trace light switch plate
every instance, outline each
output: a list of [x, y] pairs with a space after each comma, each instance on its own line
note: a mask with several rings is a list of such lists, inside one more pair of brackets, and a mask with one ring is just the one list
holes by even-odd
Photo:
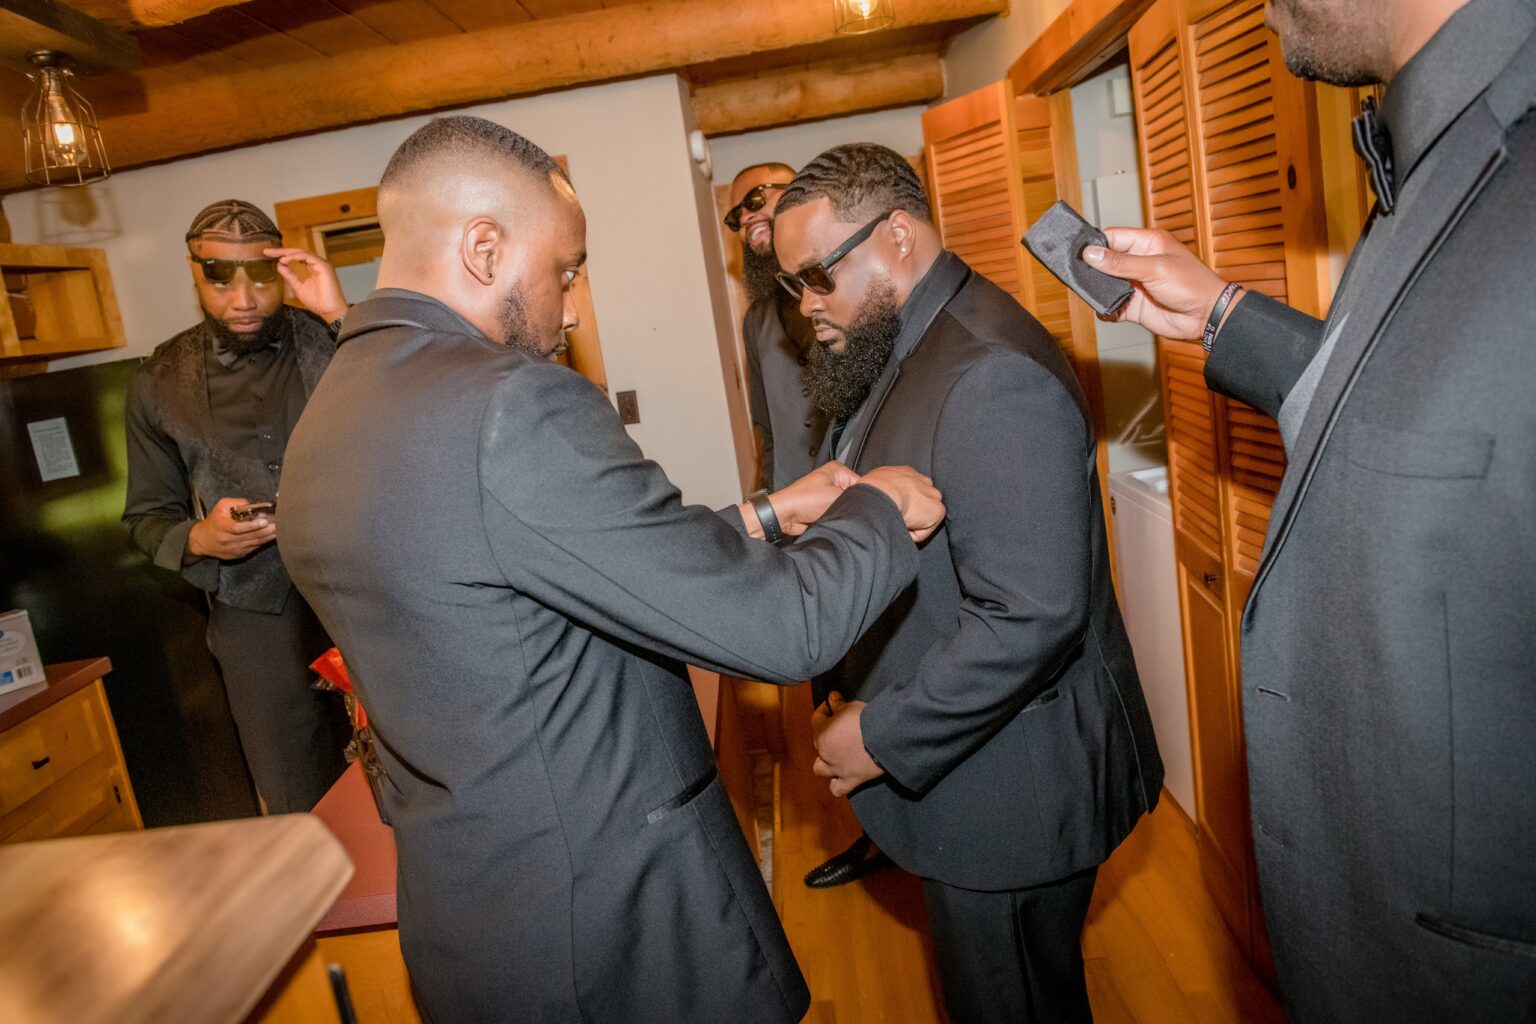
[[640, 420], [637, 392], [633, 390], [617, 392], [615, 397], [617, 408], [623, 423], [627, 425], [638, 424]]

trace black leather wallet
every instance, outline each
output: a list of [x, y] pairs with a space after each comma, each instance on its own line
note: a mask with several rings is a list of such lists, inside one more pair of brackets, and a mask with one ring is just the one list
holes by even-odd
[[1057, 201], [1029, 229], [1021, 241], [1031, 254], [1059, 280], [1083, 299], [1100, 315], [1109, 315], [1120, 309], [1134, 293], [1128, 282], [1094, 269], [1082, 259], [1081, 253], [1087, 245], [1107, 246], [1107, 238], [1103, 232], [1086, 221], [1064, 201]]

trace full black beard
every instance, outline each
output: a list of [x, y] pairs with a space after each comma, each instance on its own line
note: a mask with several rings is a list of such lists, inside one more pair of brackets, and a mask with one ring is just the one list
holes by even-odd
[[263, 319], [257, 331], [248, 334], [234, 332], [220, 319], [204, 310], [204, 317], [217, 342], [216, 348], [231, 352], [238, 356], [245, 356], [281, 341], [288, 329], [288, 321], [282, 310]]
[[754, 303], [762, 299], [775, 296], [782, 287], [776, 276], [780, 268], [776, 257], [772, 251], [765, 254], [759, 253], [750, 246], [743, 244], [743, 276], [749, 302]]
[[846, 345], [841, 353], [835, 353], [821, 343], [812, 347], [803, 376], [814, 404], [835, 421], [846, 419], [856, 411], [880, 377], [889, 361], [901, 328], [900, 312], [892, 284], [888, 280], [877, 283], [856, 317], [845, 329]]

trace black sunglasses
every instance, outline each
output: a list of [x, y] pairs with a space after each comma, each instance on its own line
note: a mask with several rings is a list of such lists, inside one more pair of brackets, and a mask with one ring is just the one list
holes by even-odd
[[279, 279], [277, 258], [262, 258], [246, 260], [233, 260], [197, 257], [194, 255], [189, 257], [201, 267], [205, 278], [208, 282], [216, 284], [228, 284], [233, 280], [238, 270], [243, 267], [252, 284], [271, 284]]
[[870, 237], [876, 227], [893, 214], [896, 210], [889, 210], [865, 225], [819, 263], [813, 264], [792, 274], [780, 272], [776, 275], [778, 280], [791, 296], [798, 300], [806, 288], [819, 295], [826, 295], [834, 292], [835, 284], [830, 272], [835, 265]]
[[739, 231], [743, 214], [747, 212], [755, 212], [763, 208], [767, 201], [767, 189], [783, 189], [788, 186], [784, 184], [764, 183], [754, 187], [723, 217], [723, 222], [727, 228], [733, 232]]

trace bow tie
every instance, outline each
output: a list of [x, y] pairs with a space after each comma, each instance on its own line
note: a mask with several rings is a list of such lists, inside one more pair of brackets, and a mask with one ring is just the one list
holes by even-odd
[[1395, 206], [1396, 193], [1393, 175], [1392, 143], [1389, 132], [1380, 117], [1375, 99], [1368, 97], [1361, 103], [1361, 114], [1352, 121], [1352, 130], [1354, 149], [1370, 170], [1370, 184], [1382, 214], [1390, 214]]

